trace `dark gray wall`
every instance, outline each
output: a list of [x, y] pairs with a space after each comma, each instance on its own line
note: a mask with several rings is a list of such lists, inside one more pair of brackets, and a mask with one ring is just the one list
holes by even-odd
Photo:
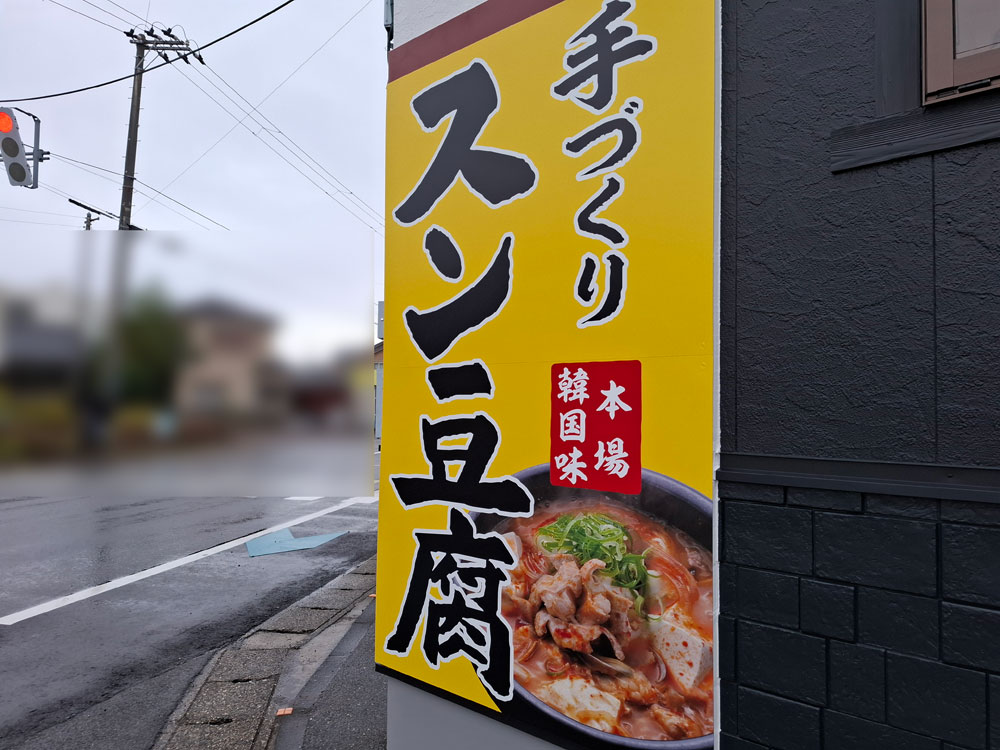
[[[918, 7], [918, 0], [723, 0], [723, 448], [725, 452], [892, 462], [1000, 466], [1000, 152], [1000, 143], [987, 143], [833, 174], [830, 169], [832, 130], [870, 122], [886, 114], [886, 50], [907, 49], [889, 37], [893, 10]], [[908, 90], [888, 102], [913, 102], [918, 92]], [[909, 46], [919, 67], [919, 36]]]
[[[720, 670], [723, 750], [1000, 750], [1000, 504], [961, 501], [948, 477], [976, 475], [976, 499], [1000, 499], [1000, 472], [949, 467], [1000, 467], [1000, 147], [996, 141], [936, 152], [832, 173], [832, 132], [902, 116], [919, 124], [919, 0], [723, 0], [722, 309], [722, 481], [743, 471], [741, 482], [720, 481], [721, 567]], [[843, 492], [844, 477], [857, 469], [882, 489]], [[940, 106], [976, 110], [974, 97]], [[995, 92], [976, 95], [984, 105], [1000, 101]], [[921, 471], [931, 480], [906, 483]]]
[[1000, 505], [774, 486], [722, 483], [721, 616], [719, 622], [722, 750], [998, 750], [1000, 742]]

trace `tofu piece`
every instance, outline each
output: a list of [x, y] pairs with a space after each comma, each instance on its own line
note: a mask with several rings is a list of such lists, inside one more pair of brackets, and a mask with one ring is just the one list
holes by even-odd
[[650, 621], [649, 625], [652, 636], [653, 643], [678, 683], [687, 691], [700, 684], [713, 665], [713, 653], [711, 643], [703, 638], [677, 609], [676, 606], [666, 611], [660, 619]]
[[580, 677], [568, 677], [545, 684], [535, 691], [535, 695], [548, 705], [574, 720], [601, 731], [610, 732], [617, 726], [622, 705], [619, 699], [600, 690], [588, 679]]

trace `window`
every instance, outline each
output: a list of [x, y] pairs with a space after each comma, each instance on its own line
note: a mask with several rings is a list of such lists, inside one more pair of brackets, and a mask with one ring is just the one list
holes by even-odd
[[930, 103], [989, 88], [1000, 87], [1000, 0], [924, 0], [924, 102]]

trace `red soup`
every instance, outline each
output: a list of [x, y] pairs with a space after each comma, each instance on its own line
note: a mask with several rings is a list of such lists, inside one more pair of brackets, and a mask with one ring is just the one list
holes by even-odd
[[539, 699], [574, 720], [612, 734], [650, 740], [675, 740], [704, 736], [713, 732], [712, 560], [710, 553], [681, 531], [605, 498], [557, 503], [540, 508], [532, 518], [509, 521], [498, 527], [520, 558], [503, 598], [503, 612], [513, 631], [515, 680]]

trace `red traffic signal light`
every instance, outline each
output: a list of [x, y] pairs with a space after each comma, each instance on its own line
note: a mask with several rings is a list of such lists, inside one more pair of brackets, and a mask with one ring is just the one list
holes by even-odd
[[32, 176], [27, 156], [19, 132], [17, 121], [12, 108], [0, 107], [0, 155], [9, 181], [12, 186], [32, 188]]

